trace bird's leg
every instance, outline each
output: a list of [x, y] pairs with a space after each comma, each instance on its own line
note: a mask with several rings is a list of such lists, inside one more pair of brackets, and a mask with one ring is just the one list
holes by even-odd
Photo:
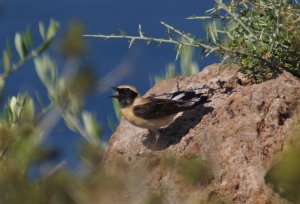
[[160, 136], [159, 131], [158, 130], [154, 130], [155, 134], [155, 145], [158, 140]]
[[154, 133], [155, 139], [153, 146], [154, 147], [155, 147], [160, 135], [158, 130], [156, 129], [149, 129], [151, 135], [151, 133]]

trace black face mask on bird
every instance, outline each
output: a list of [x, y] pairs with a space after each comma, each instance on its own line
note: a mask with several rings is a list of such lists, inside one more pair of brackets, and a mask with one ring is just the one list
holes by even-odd
[[113, 90], [117, 92], [117, 95], [113, 95], [109, 97], [112, 98], [116, 98], [119, 102], [121, 106], [121, 108], [124, 108], [129, 106], [133, 103], [135, 99], [138, 95], [139, 94], [129, 88], [125, 88], [111, 87]]

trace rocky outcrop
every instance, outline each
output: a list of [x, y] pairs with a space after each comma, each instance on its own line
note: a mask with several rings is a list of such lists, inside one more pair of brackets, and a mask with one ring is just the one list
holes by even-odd
[[[143, 191], [163, 194], [165, 203], [205, 203], [221, 200], [227, 203], [283, 203], [288, 202], [272, 191], [271, 187], [267, 185], [264, 178], [267, 172], [282, 154], [288, 142], [294, 124], [298, 122], [295, 111], [300, 101], [300, 80], [285, 72], [275, 78], [259, 84], [252, 84], [241, 74], [237, 72], [237, 67], [234, 66], [217, 71], [216, 65], [211, 65], [199, 74], [184, 78], [180, 77], [163, 81], [152, 88], [146, 95], [158, 95], [179, 90], [196, 90], [210, 95], [211, 102], [202, 107], [184, 112], [168, 127], [159, 131], [160, 136], [156, 143], [153, 135], [147, 130], [135, 127], [123, 119], [110, 140], [106, 163], [108, 167], [114, 166], [114, 161], [121, 159], [126, 162], [130, 168], [125, 169], [129, 172], [135, 169], [136, 175], [140, 175], [136, 168], [147, 167], [144, 174], [138, 180], [139, 185], [136, 190], [129, 191], [126, 199], [137, 203], [144, 199], [142, 195], [138, 200], [137, 192], [141, 195]], [[196, 182], [188, 183], [177, 173], [183, 170], [179, 161], [184, 158], [198, 158], [207, 165], [210, 173], [196, 178]], [[166, 158], [172, 158], [171, 168], [166, 167]], [[203, 170], [200, 165], [192, 163], [195, 168], [199, 167], [199, 171]]]

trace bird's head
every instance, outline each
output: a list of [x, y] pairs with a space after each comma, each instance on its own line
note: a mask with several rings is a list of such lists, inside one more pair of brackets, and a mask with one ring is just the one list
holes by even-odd
[[140, 97], [140, 95], [136, 88], [132, 86], [128, 85], [123, 85], [116, 87], [112, 87], [113, 90], [117, 92], [117, 95], [114, 95], [110, 97], [116, 98], [119, 102], [121, 106], [121, 108], [125, 108], [131, 105], [137, 97]]

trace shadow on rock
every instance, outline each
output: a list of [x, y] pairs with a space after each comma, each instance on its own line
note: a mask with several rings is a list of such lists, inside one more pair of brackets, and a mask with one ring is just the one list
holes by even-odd
[[213, 111], [213, 107], [205, 107], [201, 106], [192, 110], [186, 111], [167, 127], [158, 131], [159, 135], [157, 141], [155, 141], [156, 139], [156, 133], [154, 132], [150, 132], [146, 139], [142, 143], [148, 148], [156, 151], [163, 150], [167, 148], [171, 145], [173, 145], [179, 143], [184, 136], [189, 132], [189, 130], [199, 124], [203, 117], [205, 115]]

